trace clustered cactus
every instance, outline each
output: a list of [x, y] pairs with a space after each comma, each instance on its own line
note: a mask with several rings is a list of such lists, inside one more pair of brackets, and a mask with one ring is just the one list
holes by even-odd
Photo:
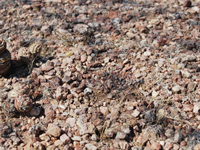
[[6, 42], [2, 39], [0, 39], [0, 75], [2, 75], [6, 74], [9, 69], [11, 65], [11, 56], [10, 52], [6, 49]]

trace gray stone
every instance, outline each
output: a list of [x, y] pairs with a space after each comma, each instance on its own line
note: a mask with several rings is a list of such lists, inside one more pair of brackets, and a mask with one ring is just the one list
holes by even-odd
[[180, 130], [178, 130], [175, 132], [174, 141], [175, 143], [179, 143], [183, 138], [183, 136]]

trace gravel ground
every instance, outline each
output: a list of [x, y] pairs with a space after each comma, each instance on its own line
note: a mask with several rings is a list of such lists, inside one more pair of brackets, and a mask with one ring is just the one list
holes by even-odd
[[[200, 2], [196, 0], [105, 0], [49, 0], [39, 1], [14, 0], [10, 1], [2, 0], [0, 4], [0, 35], [7, 43], [7, 48], [11, 54], [12, 64], [10, 70], [0, 77], [0, 150], [15, 150], [20, 149], [29, 150], [33, 149], [44, 150], [57, 150], [61, 149], [72, 150], [115, 150], [119, 149], [128, 150], [186, 150], [200, 150], [200, 28]], [[41, 51], [35, 51], [34, 47], [40, 47]]]

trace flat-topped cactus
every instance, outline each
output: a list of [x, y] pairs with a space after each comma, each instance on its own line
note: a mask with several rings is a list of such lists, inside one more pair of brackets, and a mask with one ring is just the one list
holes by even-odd
[[29, 46], [29, 50], [30, 52], [33, 56], [34, 57], [38, 55], [41, 51], [42, 47], [42, 44], [38, 42], [39, 43], [34, 43]]
[[14, 101], [15, 109], [16, 107], [17, 111], [22, 112], [29, 112], [31, 109], [33, 105], [32, 103], [32, 99], [30, 97], [23, 95], [19, 95], [19, 96], [15, 98], [15, 103]]
[[6, 42], [4, 40], [0, 39], [0, 75], [6, 74], [6, 73], [9, 69], [11, 65], [11, 56], [10, 52], [6, 49]]
[[4, 52], [6, 49], [6, 42], [1, 39], [0, 40], [0, 54]]
[[19, 61], [24, 64], [27, 65], [28, 65], [29, 69], [31, 70], [33, 63], [35, 59], [40, 53], [42, 49], [42, 44], [40, 42], [37, 42], [30, 44], [29, 48], [23, 47], [20, 48], [18, 52], [18, 55], [17, 56]]

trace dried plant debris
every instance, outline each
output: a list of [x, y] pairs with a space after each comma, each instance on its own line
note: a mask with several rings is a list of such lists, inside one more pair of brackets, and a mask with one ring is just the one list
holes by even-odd
[[200, 49], [200, 42], [196, 41], [192, 41], [186, 40], [181, 42], [182, 46], [186, 48], [188, 50], [198, 51], [199, 53]]

